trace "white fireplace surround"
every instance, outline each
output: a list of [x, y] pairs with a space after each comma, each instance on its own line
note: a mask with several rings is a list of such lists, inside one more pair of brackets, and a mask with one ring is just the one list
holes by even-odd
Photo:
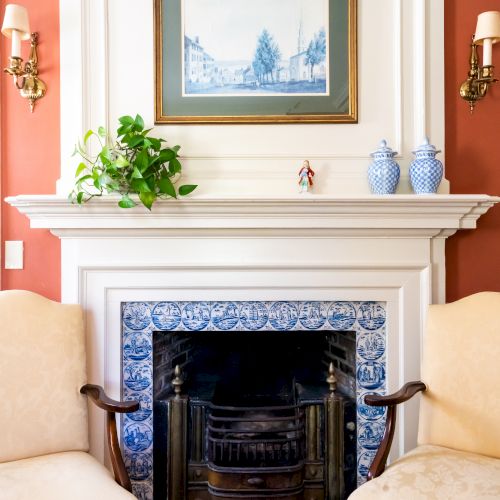
[[[483, 195], [444, 195], [426, 196], [406, 195], [347, 198], [316, 196], [261, 198], [222, 198], [195, 197], [176, 202], [161, 202], [149, 214], [142, 206], [125, 212], [116, 206], [117, 198], [97, 199], [80, 208], [57, 196], [25, 196], [8, 198], [7, 202], [29, 217], [32, 228], [47, 228], [62, 240], [62, 302], [81, 303], [85, 312], [89, 380], [103, 385], [112, 397], [120, 398], [121, 303], [126, 301], [309, 300], [384, 301], [387, 305], [387, 390], [392, 391], [408, 381], [418, 379], [423, 328], [428, 304], [443, 302], [445, 297], [444, 241], [457, 230], [474, 228], [478, 218], [500, 199]], [[399, 416], [393, 458], [415, 445], [417, 400], [404, 407]], [[91, 410], [91, 451], [99, 458], [104, 458], [104, 420], [102, 412]]]

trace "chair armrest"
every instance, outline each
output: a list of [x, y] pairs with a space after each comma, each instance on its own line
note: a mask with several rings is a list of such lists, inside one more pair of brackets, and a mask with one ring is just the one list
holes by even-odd
[[406, 383], [400, 390], [393, 394], [385, 396], [369, 395], [365, 396], [365, 403], [370, 406], [388, 406], [383, 437], [373, 461], [370, 467], [367, 478], [369, 480], [373, 479], [381, 475], [385, 469], [386, 463], [392, 443], [395, 430], [397, 405], [408, 400], [418, 392], [427, 390], [425, 384], [419, 381]]
[[104, 390], [101, 386], [90, 384], [85, 384], [80, 390], [81, 393], [86, 395], [99, 407], [109, 412], [118, 413], [129, 413], [137, 411], [139, 408], [139, 402], [136, 401], [124, 402], [117, 401], [112, 399], [107, 396]]
[[425, 383], [418, 381], [406, 383], [399, 391], [390, 395], [383, 396], [373, 395], [367, 395], [365, 398], [365, 403], [370, 406], [387, 406], [396, 405], [405, 402], [414, 396], [418, 392], [427, 390], [426, 389]]
[[107, 438], [115, 480], [119, 484], [124, 488], [131, 492], [132, 488], [131, 482], [124, 463], [119, 444], [116, 424], [115, 413], [130, 413], [138, 410], [140, 405], [138, 401], [122, 402], [116, 401], [108, 397], [105, 393], [103, 388], [97, 385], [87, 384], [81, 387], [80, 392], [86, 395], [99, 407], [106, 410], [106, 422]]

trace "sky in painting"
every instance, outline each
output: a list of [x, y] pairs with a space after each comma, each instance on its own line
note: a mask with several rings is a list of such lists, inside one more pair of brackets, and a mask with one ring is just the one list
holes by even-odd
[[183, 0], [184, 34], [191, 38], [198, 37], [206, 52], [219, 61], [252, 60], [255, 50], [258, 37], [265, 27], [279, 44], [283, 60], [297, 53], [299, 24], [302, 16], [303, 36], [306, 47], [314, 35], [320, 28], [328, 26], [328, 0]]

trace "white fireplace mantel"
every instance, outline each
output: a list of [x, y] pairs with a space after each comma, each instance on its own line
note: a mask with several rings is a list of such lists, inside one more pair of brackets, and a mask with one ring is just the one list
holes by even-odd
[[354, 197], [308, 195], [273, 197], [218, 197], [200, 196], [157, 203], [151, 212], [140, 205], [130, 210], [117, 207], [118, 197], [110, 196], [95, 199], [81, 206], [74, 205], [65, 198], [54, 195], [23, 195], [6, 198], [7, 202], [29, 218], [32, 228], [46, 228], [59, 237], [80, 237], [98, 235], [105, 231], [107, 236], [144, 235], [164, 235], [166, 231], [185, 230], [251, 230], [296, 231], [311, 231], [320, 230], [326, 234], [387, 236], [404, 234], [425, 237], [448, 236], [459, 229], [475, 229], [477, 219], [496, 203], [500, 198], [486, 195], [382, 195]]
[[[21, 195], [5, 200], [30, 219], [31, 227], [48, 229], [61, 239], [61, 301], [81, 304], [85, 314], [89, 381], [103, 385], [112, 397], [120, 398], [121, 378], [121, 304], [128, 301], [253, 300], [384, 301], [387, 313], [387, 389], [392, 392], [409, 380], [418, 380], [422, 337], [428, 304], [445, 302], [445, 239], [459, 230], [476, 228], [477, 219], [500, 199], [485, 195], [408, 195], [341, 197], [318, 195], [263, 197], [212, 197], [199, 195], [158, 203], [151, 212], [140, 206], [130, 209], [119, 209], [115, 196], [95, 199], [81, 207], [58, 195]], [[407, 404], [399, 415], [392, 459], [415, 445], [418, 402]], [[104, 459], [104, 422], [102, 414], [91, 409], [91, 452], [99, 458]]]

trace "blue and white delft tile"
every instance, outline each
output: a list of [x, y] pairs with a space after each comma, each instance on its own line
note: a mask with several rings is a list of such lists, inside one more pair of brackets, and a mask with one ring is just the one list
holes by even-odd
[[153, 429], [148, 424], [140, 422], [134, 422], [125, 426], [123, 432], [123, 439], [126, 447], [133, 452], [142, 452], [149, 449], [153, 443]]
[[328, 320], [333, 330], [348, 330], [352, 329], [355, 323], [356, 319], [356, 308], [353, 302], [342, 302], [333, 302], [330, 307], [328, 311]]
[[152, 456], [148, 453], [129, 453], [126, 457], [125, 464], [129, 472], [130, 477], [132, 481], [144, 481], [148, 479], [152, 476], [153, 471], [153, 467]]
[[357, 351], [362, 359], [369, 361], [377, 360], [384, 354], [386, 349], [385, 342], [385, 336], [382, 332], [378, 331], [376, 332], [367, 332], [362, 335], [357, 335]]
[[153, 490], [151, 484], [148, 482], [143, 481], [141, 482], [132, 482], [133, 492], [134, 496], [139, 500], [153, 500]]
[[302, 326], [309, 330], [317, 330], [322, 328], [326, 322], [328, 310], [327, 305], [323, 302], [305, 302], [301, 304], [299, 314], [299, 319]]
[[238, 307], [235, 302], [216, 302], [212, 304], [211, 313], [211, 320], [214, 327], [218, 330], [226, 331], [234, 329], [239, 324], [239, 312]]
[[127, 303], [123, 309], [123, 321], [125, 325], [129, 328], [133, 330], [143, 330], [150, 324], [151, 320], [151, 311], [149, 303], [139, 302], [134, 302], [132, 303]]
[[242, 302], [240, 308], [239, 316], [241, 325], [243, 330], [253, 331], [262, 329], [267, 324], [269, 317], [268, 309], [264, 302], [251, 301], [249, 302]]
[[150, 395], [143, 392], [142, 393], [138, 392], [139, 393], [131, 393], [124, 397], [125, 401], [139, 401], [139, 410], [133, 413], [127, 414], [127, 418], [134, 421], [144, 421], [148, 419], [152, 416], [153, 406], [152, 399]]
[[269, 310], [269, 322], [274, 329], [280, 331], [285, 331], [292, 330], [297, 325], [298, 315], [297, 306], [292, 302], [280, 301], [282, 302], [276, 302], [272, 304]]
[[167, 331], [175, 330], [179, 325], [181, 321], [181, 310], [176, 302], [159, 302], [152, 309], [151, 315], [153, 323], [158, 330]]
[[141, 406], [137, 413], [122, 416], [122, 439], [125, 463], [131, 477], [135, 495], [142, 500], [153, 500], [153, 465], [152, 360], [152, 331], [222, 331], [239, 330], [243, 331], [272, 330], [284, 331], [313, 330], [339, 331], [354, 330], [357, 338], [356, 361], [357, 381], [356, 385], [358, 444], [358, 485], [365, 481], [367, 472], [375, 453], [374, 448], [380, 438], [380, 429], [385, 420], [385, 409], [365, 406], [363, 399], [366, 394], [385, 394], [385, 375], [386, 318], [385, 305], [379, 302], [316, 301], [285, 301], [277, 302], [255, 301], [233, 301], [207, 302], [172, 301], [168, 302], [131, 302], [122, 304], [122, 395], [125, 400], [138, 400]]
[[369, 330], [376, 330], [380, 328], [384, 325], [386, 320], [386, 316], [385, 309], [382, 304], [375, 302], [363, 302], [358, 309], [358, 313], [357, 317], [359, 325], [364, 329]]
[[[376, 454], [376, 451], [366, 451], [358, 455], [358, 471], [362, 478], [366, 478], [370, 467]], [[358, 477], [358, 485], [359, 483], [359, 475]]]

